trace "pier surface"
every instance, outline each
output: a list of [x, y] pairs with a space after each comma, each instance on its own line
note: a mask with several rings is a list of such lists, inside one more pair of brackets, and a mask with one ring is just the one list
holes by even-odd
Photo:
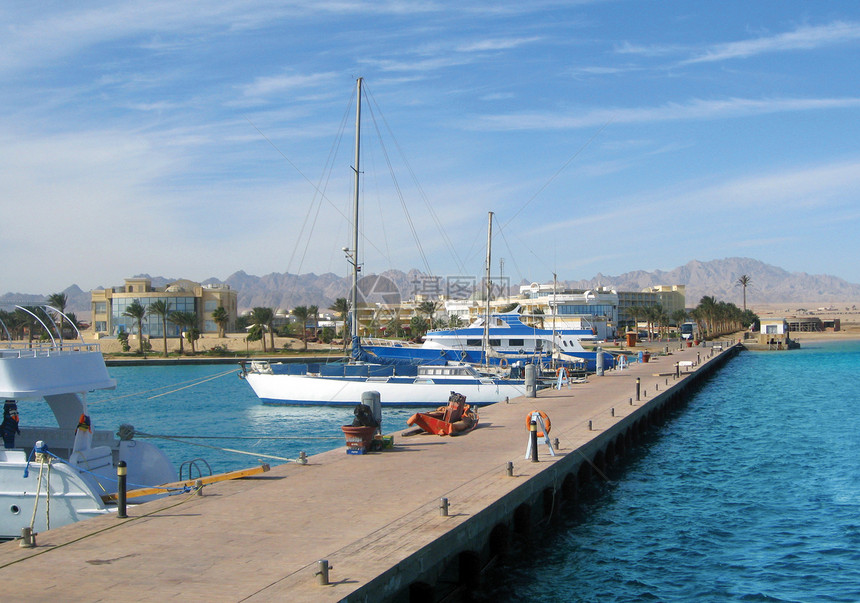
[[[5, 585], [3, 601], [58, 600], [101, 600], [144, 601], [177, 597], [194, 601], [299, 601], [383, 600], [406, 588], [421, 569], [443, 561], [456, 544], [483, 530], [502, 512], [510, 514], [536, 475], [549, 472], [570, 455], [584, 458], [589, 444], [612, 427], [666, 397], [727, 351], [714, 348], [681, 348], [671, 343], [672, 353], [601, 377], [591, 376], [586, 383], [539, 391], [536, 399], [520, 398], [481, 409], [479, 429], [458, 438], [419, 435], [406, 438], [395, 432], [395, 448], [377, 453], [348, 456], [343, 448], [310, 457], [308, 465], [284, 464], [261, 476], [205, 486], [203, 496], [183, 494], [129, 508], [129, 519], [104, 516], [38, 534], [36, 548], [24, 549], [15, 540], [0, 545], [0, 577]], [[551, 456], [541, 441], [539, 463], [524, 459], [527, 444], [526, 415], [533, 410], [543, 410], [552, 420], [551, 438], [560, 440], [557, 456]], [[331, 567], [328, 586], [319, 585], [316, 573], [320, 559], [327, 559]], [[441, 516], [438, 505], [444, 496], [449, 502], [449, 516]], [[674, 379], [675, 363], [696, 364], [682, 369], [680, 379]], [[641, 379], [641, 401], [635, 402], [635, 379]], [[506, 463], [513, 461], [513, 478], [506, 475]]]

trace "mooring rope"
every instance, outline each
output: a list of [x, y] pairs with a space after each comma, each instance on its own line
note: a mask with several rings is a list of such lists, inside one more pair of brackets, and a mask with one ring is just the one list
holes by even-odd
[[[297, 462], [298, 459], [287, 458], [278, 456], [251, 452], [228, 448], [214, 446], [196, 442], [186, 441], [181, 443], [227, 452], [230, 452], [250, 456], [267, 458], [284, 461], [285, 462]], [[145, 434], [141, 432], [136, 432], [144, 437], [149, 437], [175, 441], [179, 442], [183, 440], [172, 436]]]
[[[237, 373], [235, 368], [212, 376], [208, 376], [202, 379], [196, 378], [146, 390], [127, 394], [121, 396], [106, 398], [102, 400], [89, 400], [88, 403], [90, 406], [97, 403], [120, 400], [131, 397], [141, 396], [168, 388], [190, 383], [191, 384], [165, 393], [171, 393], [178, 391], [228, 375]], [[151, 399], [167, 394], [160, 394], [147, 399]]]

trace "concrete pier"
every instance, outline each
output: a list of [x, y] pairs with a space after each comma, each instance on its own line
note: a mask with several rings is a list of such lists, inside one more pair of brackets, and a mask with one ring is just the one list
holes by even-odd
[[[737, 345], [685, 348], [670, 343], [671, 355], [651, 356], [651, 361], [590, 378], [587, 383], [538, 392], [537, 398], [520, 398], [481, 409], [479, 428], [463, 437], [395, 436], [395, 449], [364, 455], [347, 455], [344, 448], [311, 457], [307, 465], [284, 464], [261, 476], [206, 486], [201, 497], [185, 494], [129, 508], [127, 520], [108, 515], [37, 535], [35, 548], [21, 548], [16, 540], [0, 545], [0, 577], [9, 587], [3, 594], [3, 601], [28, 601], [38, 597], [60, 600], [145, 600], [178, 597], [194, 601], [435, 601], [448, 594], [456, 583], [468, 588], [488, 561], [507, 547], [514, 536], [536, 530], [540, 521], [556, 513], [563, 501], [574, 499], [583, 483], [627, 451], [634, 441], [688, 395], [688, 389], [739, 349]], [[533, 410], [545, 411], [552, 423], [550, 440], [559, 439], [555, 457], [539, 439], [539, 463], [525, 458], [528, 435], [525, 418]], [[328, 561], [328, 585], [320, 574], [320, 560]], [[440, 512], [441, 499], [448, 499], [447, 515]], [[641, 399], [636, 401], [636, 378], [641, 384]]]

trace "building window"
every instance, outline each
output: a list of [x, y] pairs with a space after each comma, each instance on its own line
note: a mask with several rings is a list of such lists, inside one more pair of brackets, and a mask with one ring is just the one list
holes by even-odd
[[96, 302], [95, 304], [95, 308], [94, 310], [96, 314], [102, 314], [106, 313], [106, 302]]

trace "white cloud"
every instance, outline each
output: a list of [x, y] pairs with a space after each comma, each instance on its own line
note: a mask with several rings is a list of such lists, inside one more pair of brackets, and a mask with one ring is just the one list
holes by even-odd
[[721, 61], [730, 59], [743, 58], [765, 53], [790, 51], [811, 49], [854, 41], [860, 39], [860, 23], [848, 22], [835, 22], [827, 25], [802, 27], [790, 32], [764, 37], [716, 45], [706, 51], [700, 55], [681, 62], [686, 64]]
[[755, 99], [731, 98], [720, 100], [694, 99], [685, 103], [671, 103], [653, 107], [597, 109], [585, 112], [570, 113], [548, 112], [529, 112], [478, 116], [465, 126], [479, 130], [502, 131], [529, 130], [560, 130], [595, 127], [609, 123], [652, 123], [666, 121], [723, 119], [795, 111], [853, 108], [860, 106], [860, 97], [841, 98]]

